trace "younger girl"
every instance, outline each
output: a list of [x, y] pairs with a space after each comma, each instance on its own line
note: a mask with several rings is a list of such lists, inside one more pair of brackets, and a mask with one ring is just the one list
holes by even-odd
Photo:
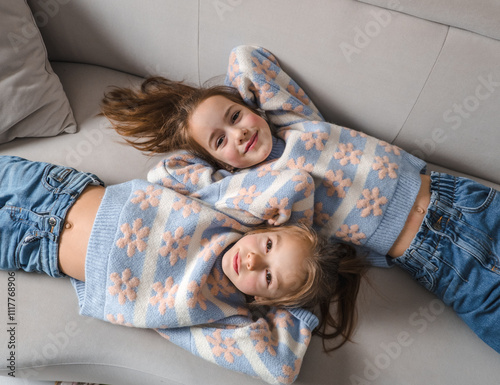
[[[129, 326], [158, 329], [160, 334], [195, 354], [223, 366], [259, 377], [271, 383], [291, 383], [297, 375], [312, 332], [318, 324], [317, 318], [307, 310], [286, 308], [301, 306], [309, 308], [329, 302], [332, 296], [339, 298], [338, 333], [348, 339], [353, 330], [354, 302], [359, 286], [361, 268], [349, 246], [343, 245], [330, 246], [318, 238], [303, 225], [250, 230], [247, 226], [199, 202], [159, 185], [137, 180], [105, 188], [95, 175], [83, 173], [70, 168], [13, 157], [0, 157], [0, 268], [4, 270], [22, 269], [31, 272], [44, 272], [53, 277], [71, 276], [78, 295], [81, 314]], [[313, 185], [310, 177], [301, 171], [288, 171], [299, 178], [269, 197], [261, 218], [275, 216], [274, 198], [282, 200], [282, 195], [297, 196], [297, 201], [308, 199], [299, 185]], [[246, 305], [245, 297], [236, 288], [255, 299], [255, 303], [281, 306], [263, 311]], [[263, 180], [272, 185], [279, 177], [269, 176]], [[288, 207], [290, 212], [301, 212], [294, 203]], [[256, 222], [260, 218], [247, 216], [247, 223]]]
[[[156, 78], [146, 81], [139, 92], [120, 89], [108, 94], [103, 102], [103, 112], [121, 134], [129, 137], [132, 144], [143, 150], [159, 152], [183, 148], [202, 160], [182, 154], [170, 155], [157, 169], [150, 173], [149, 178], [173, 186], [180, 184], [186, 194], [194, 194], [216, 208], [220, 203], [219, 196], [222, 181], [234, 187], [237, 183], [249, 196], [247, 205], [239, 203], [232, 208], [247, 211], [256, 210], [260, 203], [252, 198], [248, 182], [211, 168], [221, 165], [227, 170], [251, 167], [243, 173], [247, 178], [294, 169], [306, 170], [314, 179], [314, 205], [303, 211], [305, 215], [314, 216], [314, 227], [329, 237], [349, 242], [366, 250], [372, 263], [379, 266], [396, 264], [408, 271], [420, 282], [442, 299], [489, 345], [500, 352], [499, 326], [500, 316], [500, 263], [497, 251], [500, 225], [497, 212], [500, 202], [496, 191], [466, 179], [435, 173], [424, 175], [426, 163], [395, 146], [353, 130], [327, 123], [305, 93], [282, 69], [274, 56], [263, 48], [242, 46], [232, 50], [226, 82], [239, 91], [240, 99], [227, 89], [197, 90]], [[189, 172], [196, 172], [198, 179], [189, 181], [181, 178]], [[257, 113], [257, 108], [264, 110], [271, 126]], [[157, 112], [149, 116], [148, 108]], [[142, 120], [146, 114], [151, 120]], [[270, 138], [270, 133], [280, 138]]]

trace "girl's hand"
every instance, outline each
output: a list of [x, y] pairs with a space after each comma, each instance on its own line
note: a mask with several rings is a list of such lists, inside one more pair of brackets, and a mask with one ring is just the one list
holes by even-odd
[[267, 221], [269, 225], [274, 226], [279, 226], [283, 224], [287, 221], [288, 217], [285, 215], [281, 215], [279, 214], [273, 218], [268, 219]]

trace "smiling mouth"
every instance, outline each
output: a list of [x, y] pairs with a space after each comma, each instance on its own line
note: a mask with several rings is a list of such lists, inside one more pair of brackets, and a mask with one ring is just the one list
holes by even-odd
[[237, 253], [233, 259], [233, 267], [237, 275], [239, 275], [239, 253]]
[[255, 133], [252, 137], [247, 144], [247, 145], [245, 149], [245, 153], [252, 149], [257, 141], [258, 137], [258, 133]]

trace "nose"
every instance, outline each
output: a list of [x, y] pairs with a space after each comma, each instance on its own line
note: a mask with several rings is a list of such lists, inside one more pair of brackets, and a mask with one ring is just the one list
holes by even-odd
[[248, 131], [247, 129], [243, 127], [244, 128], [238, 127], [234, 127], [232, 131], [233, 138], [239, 143], [243, 143], [247, 135]]
[[261, 268], [262, 268], [263, 264], [262, 258], [257, 254], [252, 252], [247, 255], [247, 269], [251, 271], [253, 270], [257, 270]]

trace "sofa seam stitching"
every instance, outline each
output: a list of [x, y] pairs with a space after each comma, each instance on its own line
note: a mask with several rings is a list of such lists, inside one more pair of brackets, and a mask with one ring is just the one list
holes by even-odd
[[412, 106], [399, 131], [396, 135], [392, 141], [392, 145], [396, 142], [407, 122], [412, 113], [422, 94], [428, 83], [429, 79], [432, 74], [437, 63], [441, 55], [447, 40], [450, 30], [451, 26], [448, 26], [447, 30], [440, 49], [432, 66], [431, 67], [426, 79], [423, 84], [421, 89]]

